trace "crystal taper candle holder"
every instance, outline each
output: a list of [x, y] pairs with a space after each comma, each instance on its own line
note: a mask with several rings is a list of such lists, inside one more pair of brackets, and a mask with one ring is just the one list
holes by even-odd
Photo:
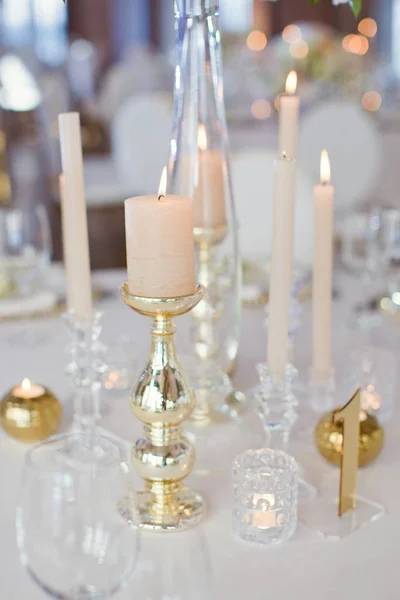
[[205, 504], [201, 496], [183, 487], [183, 481], [193, 470], [195, 459], [194, 446], [182, 435], [181, 425], [191, 414], [195, 406], [195, 394], [186, 375], [177, 359], [173, 337], [176, 330], [171, 318], [187, 313], [193, 309], [203, 297], [204, 289], [202, 285], [198, 285], [194, 294], [175, 298], [148, 298], [135, 296], [129, 293], [127, 282], [121, 288], [122, 299], [131, 308], [140, 314], [153, 318], [151, 351], [148, 361], [131, 395], [131, 407], [134, 414], [144, 425], [145, 437], [137, 441], [132, 450], [132, 465], [137, 474], [145, 480], [145, 489], [138, 492], [134, 499], [129, 496], [120, 501], [119, 512], [130, 522], [131, 513], [139, 512], [140, 524], [143, 529], [155, 531], [180, 531], [196, 525], [205, 515]]
[[64, 319], [67, 324], [70, 340], [67, 350], [71, 361], [67, 364], [66, 372], [70, 377], [73, 393], [74, 427], [81, 431], [92, 430], [101, 418], [101, 393], [104, 374], [107, 368], [104, 358], [106, 351], [106, 346], [100, 341], [102, 312], [94, 312], [90, 319], [77, 316], [72, 310], [63, 315]]
[[269, 448], [281, 450], [286, 450], [289, 440], [292, 428], [298, 417], [297, 409], [298, 401], [293, 391], [293, 384], [297, 377], [298, 373], [295, 367], [290, 364], [287, 365], [283, 376], [271, 373], [266, 363], [261, 363], [257, 365], [260, 382], [253, 392], [253, 397], [267, 436], [267, 443]]

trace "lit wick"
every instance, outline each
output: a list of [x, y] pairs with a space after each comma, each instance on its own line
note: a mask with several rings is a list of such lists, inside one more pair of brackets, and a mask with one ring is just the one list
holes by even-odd
[[322, 185], [327, 185], [330, 183], [331, 175], [330, 163], [328, 154], [326, 150], [322, 150], [321, 155], [320, 171], [321, 181]]
[[167, 185], [167, 169], [168, 168], [164, 167], [162, 172], [158, 193], [158, 201], [165, 197]]

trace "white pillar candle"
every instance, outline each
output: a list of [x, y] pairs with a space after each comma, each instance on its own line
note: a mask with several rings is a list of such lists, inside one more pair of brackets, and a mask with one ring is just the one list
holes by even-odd
[[288, 76], [286, 82], [286, 94], [280, 97], [279, 108], [279, 150], [281, 155], [285, 154], [290, 158], [297, 158], [299, 118], [299, 112], [300, 102], [299, 97], [295, 95], [297, 86], [297, 72], [291, 71]]
[[315, 214], [313, 283], [313, 367], [316, 378], [329, 379], [331, 367], [332, 289], [333, 251], [333, 221], [334, 189], [330, 183], [330, 167], [328, 153], [324, 150], [321, 155], [321, 184], [314, 187]]
[[283, 157], [276, 160], [275, 167], [273, 220], [272, 251], [269, 288], [268, 346], [267, 351], [267, 363], [271, 374], [276, 377], [283, 378], [288, 357], [289, 308], [292, 278], [293, 256], [294, 202], [296, 174], [296, 160]]
[[78, 113], [65, 113], [59, 115], [59, 122], [63, 179], [61, 192], [62, 212], [62, 221], [64, 248], [67, 265], [66, 275], [67, 279], [68, 307], [81, 317], [86, 318], [91, 318], [92, 310], [92, 299], [87, 218], [85, 198], [80, 120]]
[[183, 296], [193, 294], [195, 289], [194, 245], [193, 222], [193, 201], [188, 197], [172, 195], [166, 195], [166, 169], [164, 169], [158, 195], [131, 198], [125, 201], [125, 217], [127, 252], [128, 282], [130, 294], [153, 298], [166, 298]]

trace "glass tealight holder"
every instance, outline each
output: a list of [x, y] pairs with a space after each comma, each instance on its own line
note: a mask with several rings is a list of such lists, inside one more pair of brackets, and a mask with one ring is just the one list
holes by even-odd
[[284, 452], [270, 449], [261, 449], [257, 450], [248, 450], [234, 459], [232, 470], [233, 488], [233, 530], [235, 534], [245, 541], [267, 545], [277, 544], [290, 540], [297, 528], [298, 498], [298, 466], [295, 460]]

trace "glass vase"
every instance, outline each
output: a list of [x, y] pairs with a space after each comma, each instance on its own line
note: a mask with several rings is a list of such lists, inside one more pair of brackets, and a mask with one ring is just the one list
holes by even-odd
[[194, 202], [194, 228], [196, 252], [197, 281], [206, 287], [205, 297], [192, 312], [191, 323], [188, 327], [192, 363], [204, 364], [192, 379], [207, 381], [209, 386], [220, 395], [231, 394], [230, 383], [226, 385], [225, 375], [233, 370], [238, 350], [241, 315], [241, 268], [238, 244], [238, 230], [233, 196], [228, 139], [224, 104], [221, 59], [221, 39], [219, 29], [219, 0], [174, 0], [177, 60], [175, 73], [174, 121], [169, 160], [169, 178], [174, 193], [192, 197]]
[[174, 121], [169, 163], [169, 174], [174, 193], [192, 197], [194, 202], [194, 228], [196, 251], [197, 281], [206, 287], [206, 295], [193, 312], [191, 339], [195, 356], [204, 361], [212, 360], [226, 373], [230, 373], [234, 366], [239, 344], [241, 305], [241, 270], [238, 245], [238, 231], [233, 196], [228, 139], [224, 105], [221, 60], [221, 38], [218, 25], [219, 17], [219, 0], [175, 0], [175, 19], [177, 62], [175, 73]]

